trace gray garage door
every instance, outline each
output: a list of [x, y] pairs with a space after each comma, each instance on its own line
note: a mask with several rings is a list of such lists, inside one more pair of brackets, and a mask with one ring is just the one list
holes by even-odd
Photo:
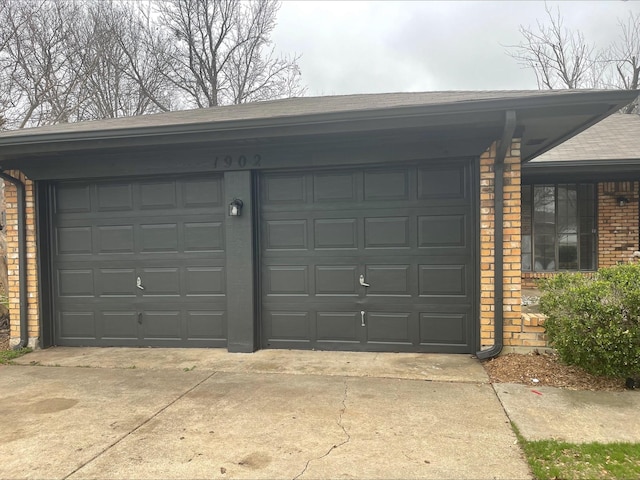
[[418, 166], [366, 170], [271, 173], [261, 176], [261, 235], [262, 343], [264, 347], [283, 348], [467, 353], [475, 351], [475, 283], [476, 274], [474, 230], [475, 214], [471, 162], [466, 159]]
[[62, 345], [195, 346], [226, 346], [226, 317], [223, 182], [220, 176], [203, 176], [195, 178], [181, 178], [110, 181], [90, 183], [70, 182], [56, 184], [53, 211], [53, 276], [56, 344]]

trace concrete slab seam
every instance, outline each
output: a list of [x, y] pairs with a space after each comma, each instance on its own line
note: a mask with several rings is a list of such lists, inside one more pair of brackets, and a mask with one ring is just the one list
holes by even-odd
[[515, 425], [514, 421], [511, 418], [497, 391], [495, 383], [490, 383], [493, 392], [505, 415], [509, 421], [512, 429], [513, 431], [513, 426], [511, 425]]
[[320, 460], [328, 456], [331, 452], [340, 447], [350, 442], [351, 437], [342, 423], [343, 417], [346, 411], [346, 403], [348, 395], [348, 386], [346, 378], [344, 381], [344, 392], [342, 402], [342, 406], [337, 423], [337, 424], [343, 431], [346, 437], [346, 438], [342, 443], [332, 445], [327, 452], [323, 455], [319, 457], [314, 458], [307, 461], [302, 471], [291, 480], [296, 480], [302, 476], [307, 470], [311, 462], [314, 461]]
[[[496, 389], [496, 383], [490, 383], [493, 391], [505, 415], [509, 421], [510, 426], [515, 436], [514, 426], [518, 427], [513, 420], [512, 420]], [[520, 453], [526, 464], [529, 471], [533, 479], [533, 473], [530, 466], [528, 461], [526, 458], [524, 451], [521, 446], [518, 439], [517, 443]]]
[[76, 468], [61, 479], [66, 480], [80, 470], [91, 463], [106, 452], [120, 443], [125, 439], [137, 431], [145, 425], [191, 392], [205, 382], [214, 376], [217, 372], [215, 371], [185, 391], [138, 425], [134, 428], [103, 449], [91, 458]]

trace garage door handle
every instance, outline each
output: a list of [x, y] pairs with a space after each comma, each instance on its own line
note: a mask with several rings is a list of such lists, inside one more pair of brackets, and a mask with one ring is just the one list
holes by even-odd
[[136, 284], [137, 288], [141, 289], [139, 290], [144, 290], [144, 286], [143, 288], [142, 283], [141, 277], [137, 277]]
[[363, 327], [367, 326], [365, 324], [365, 311], [362, 311], [360, 312], [361, 316], [361, 326]]
[[365, 279], [364, 275], [360, 275], [359, 280], [360, 285], [365, 287], [369, 287], [370, 285], [367, 283], [365, 283]]
[[142, 312], [138, 312], [138, 323], [141, 325], [143, 322], [143, 314]]

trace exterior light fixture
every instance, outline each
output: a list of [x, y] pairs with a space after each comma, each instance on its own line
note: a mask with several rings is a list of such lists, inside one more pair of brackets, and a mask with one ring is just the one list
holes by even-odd
[[623, 196], [618, 196], [616, 199], [617, 202], [620, 207], [623, 207], [629, 203], [629, 199]]
[[243, 204], [242, 200], [238, 199], [234, 199], [229, 205], [229, 216], [241, 216], [241, 212], [242, 210]]

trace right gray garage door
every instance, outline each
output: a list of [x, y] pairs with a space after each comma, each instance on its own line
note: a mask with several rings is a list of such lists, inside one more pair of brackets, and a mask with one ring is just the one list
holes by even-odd
[[472, 161], [465, 159], [414, 166], [359, 170], [269, 173], [261, 177], [261, 288], [262, 292], [261, 333], [263, 347], [336, 350], [397, 351], [469, 353], [475, 351], [475, 212], [472, 184]]

